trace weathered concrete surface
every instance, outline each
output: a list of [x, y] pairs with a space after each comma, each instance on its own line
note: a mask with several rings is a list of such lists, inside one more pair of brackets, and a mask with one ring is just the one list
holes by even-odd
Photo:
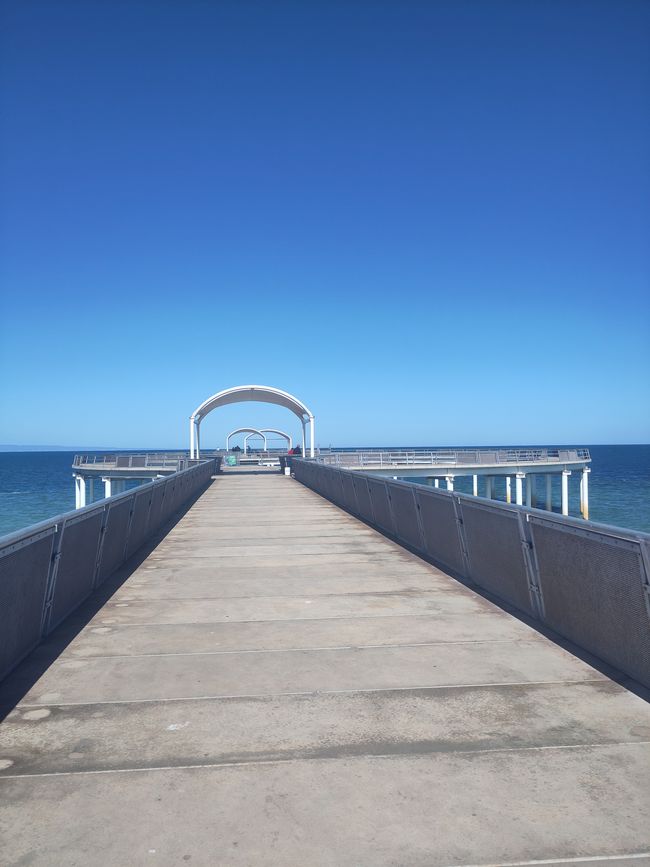
[[[33, 685], [0, 727], [0, 858], [3, 864], [463, 865], [512, 864], [650, 864], [650, 706], [532, 629], [283, 475], [223, 475], [87, 624], [81, 610], [6, 683], [7, 696], [27, 682]], [[69, 640], [68, 646], [48, 668], [49, 653]]]

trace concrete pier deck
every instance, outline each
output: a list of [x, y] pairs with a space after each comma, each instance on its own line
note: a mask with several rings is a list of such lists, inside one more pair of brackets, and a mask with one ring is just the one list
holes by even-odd
[[[99, 610], [81, 609], [7, 680], [5, 696], [32, 684], [0, 727], [0, 858], [6, 865], [359, 865], [650, 864], [650, 705], [549, 639], [297, 483], [281, 474], [222, 474]], [[68, 645], [47, 668], [57, 644]]]

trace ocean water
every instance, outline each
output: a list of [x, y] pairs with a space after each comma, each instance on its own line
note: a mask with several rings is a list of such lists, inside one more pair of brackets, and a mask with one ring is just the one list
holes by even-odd
[[[0, 536], [75, 509], [75, 495], [72, 465], [75, 452], [55, 451], [31, 452], [0, 452]], [[95, 500], [102, 499], [103, 485], [100, 480], [95, 486]], [[107, 451], [98, 454], [111, 453]]]
[[[71, 468], [74, 452], [0, 452], [0, 536], [70, 510], [74, 509], [74, 486]], [[650, 532], [650, 445], [600, 445], [590, 447], [592, 458], [590, 481], [590, 520], [602, 523]], [[578, 515], [579, 501], [579, 472], [570, 476], [570, 502], [572, 515]], [[469, 493], [471, 489], [471, 478], [456, 478], [455, 490]], [[555, 479], [554, 508], [559, 511], [559, 480]], [[95, 486], [97, 500], [102, 495], [103, 487], [100, 483]], [[498, 499], [503, 497], [504, 493], [499, 486], [495, 492]], [[539, 494], [544, 495], [541, 482]]]

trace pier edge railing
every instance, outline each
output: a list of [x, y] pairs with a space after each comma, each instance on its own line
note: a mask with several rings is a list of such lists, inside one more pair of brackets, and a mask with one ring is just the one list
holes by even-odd
[[519, 506], [349, 470], [309, 460], [291, 458], [291, 469], [297, 480], [445, 570], [472, 583], [519, 610], [650, 689], [650, 534], [590, 523], [523, 506]]
[[57, 626], [117, 570], [175, 514], [208, 485], [217, 468], [215, 459], [210, 459], [165, 477], [45, 521], [0, 538], [0, 681]]

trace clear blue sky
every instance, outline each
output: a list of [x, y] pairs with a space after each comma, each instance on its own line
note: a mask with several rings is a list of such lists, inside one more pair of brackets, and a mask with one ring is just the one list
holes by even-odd
[[[0, 443], [162, 447], [187, 445], [187, 416], [206, 396], [231, 385], [257, 382], [285, 388], [313, 407], [319, 444], [408, 444], [649, 442], [650, 438], [650, 251], [650, 69], [648, 61], [650, 3], [640, 0], [472, 0], [354, 0], [247, 2], [145, 0], [6, 0], [2, 7], [1, 282]], [[247, 424], [295, 427], [289, 413], [245, 403], [213, 414], [203, 428], [206, 445], [218, 445], [230, 428]]]

